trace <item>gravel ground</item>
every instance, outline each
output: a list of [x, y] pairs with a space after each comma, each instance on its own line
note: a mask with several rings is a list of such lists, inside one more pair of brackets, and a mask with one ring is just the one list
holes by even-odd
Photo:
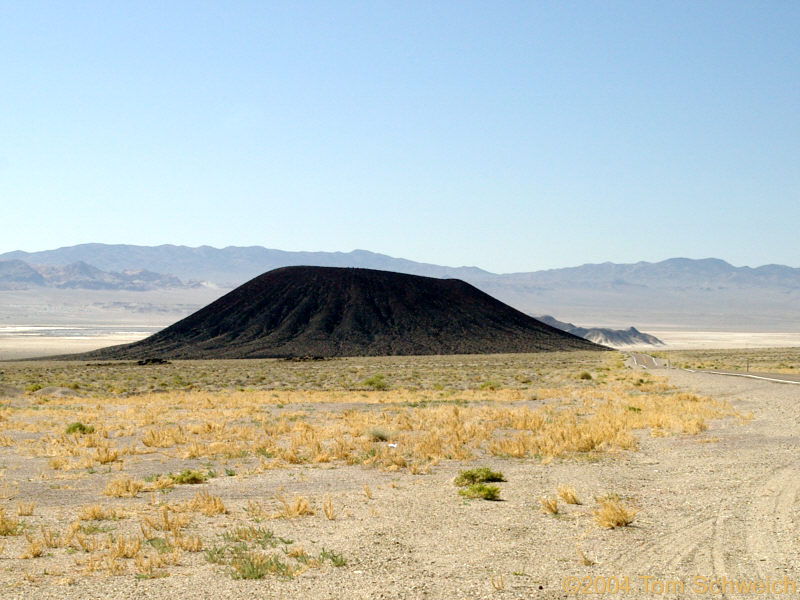
[[[681, 388], [726, 399], [741, 413], [752, 412], [754, 419], [745, 422], [732, 418], [713, 422], [707, 431], [695, 436], [655, 437], [641, 431], [639, 451], [613, 453], [598, 461], [543, 461], [489, 458], [481, 463], [504, 472], [500, 502], [461, 499], [451, 481], [463, 464], [442, 462], [426, 476], [357, 467], [308, 466], [266, 472], [243, 487], [233, 478], [217, 478], [204, 485], [210, 493], [222, 495], [231, 507], [242, 507], [250, 500], [272, 497], [278, 488], [290, 498], [295, 493], [330, 497], [337, 514], [333, 521], [318, 515], [266, 523], [277, 535], [290, 537], [310, 550], [333, 549], [348, 559], [346, 566], [311, 569], [292, 579], [234, 580], [221, 568], [198, 557], [170, 570], [169, 577], [149, 579], [81, 574], [70, 557], [64, 559], [59, 577], [45, 576], [36, 568], [36, 559], [22, 561], [0, 552], [0, 595], [3, 599], [152, 598], [218, 599], [235, 598], [397, 598], [567, 598], [604, 595], [571, 591], [581, 577], [589, 593], [627, 579], [629, 589], [606, 595], [623, 598], [750, 597], [755, 593], [713, 593], [703, 588], [712, 582], [792, 579], [800, 590], [800, 559], [798, 542], [800, 471], [798, 461], [799, 386], [703, 374], [659, 371]], [[593, 522], [594, 498], [611, 492], [639, 510], [632, 525], [607, 531]], [[560, 484], [573, 486], [583, 505], [561, 505], [558, 516], [541, 512], [539, 498], [553, 495]], [[184, 500], [197, 490], [180, 488], [168, 500]], [[768, 597], [790, 597], [774, 587]], [[31, 571], [33, 583], [19, 576], [23, 569]]]

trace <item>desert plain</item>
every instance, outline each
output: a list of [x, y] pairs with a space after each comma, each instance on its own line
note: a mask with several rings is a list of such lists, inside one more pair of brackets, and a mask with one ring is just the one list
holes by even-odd
[[[7, 598], [567, 598], [595, 595], [636, 598], [751, 597], [759, 585], [772, 585], [772, 597], [780, 597], [780, 582], [799, 580], [798, 539], [798, 386], [671, 369], [635, 370], [622, 352], [573, 352], [518, 355], [356, 358], [309, 360], [176, 361], [162, 365], [37, 361], [0, 363], [0, 584]], [[685, 351], [673, 357], [673, 365], [738, 368], [742, 352]], [[784, 349], [748, 351], [757, 369], [792, 371], [800, 362], [800, 350]]]

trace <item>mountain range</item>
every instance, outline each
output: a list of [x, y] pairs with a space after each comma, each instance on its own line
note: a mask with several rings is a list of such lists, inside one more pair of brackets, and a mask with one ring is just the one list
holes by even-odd
[[259, 246], [215, 248], [210, 246], [191, 247], [170, 245], [148, 246], [93, 244], [83, 244], [75, 246], [37, 252], [13, 251], [0, 255], [0, 261], [21, 260], [30, 264], [59, 266], [77, 262], [84, 262], [103, 270], [117, 272], [135, 269], [142, 269], [173, 275], [183, 280], [209, 281], [221, 287], [231, 289], [267, 271], [284, 266], [320, 266], [368, 268], [434, 277], [463, 279], [489, 277], [493, 274], [474, 267], [454, 268], [412, 261], [362, 250], [347, 252], [293, 252], [263, 248]]
[[79, 261], [62, 266], [52, 265], [32, 265], [17, 259], [0, 261], [0, 290], [16, 290], [46, 287], [65, 289], [145, 291], [168, 288], [196, 287], [203, 284], [195, 282], [185, 283], [175, 276], [157, 273], [144, 269], [130, 269], [119, 272], [101, 270], [83, 261]]
[[553, 314], [562, 320], [590, 323], [603, 327], [636, 327], [789, 332], [800, 331], [800, 269], [781, 265], [738, 267], [716, 258], [699, 259], [675, 258], [657, 262], [587, 264], [575, 267], [518, 273], [497, 274], [475, 267], [452, 267], [417, 262], [361, 250], [349, 252], [290, 252], [259, 247], [225, 247], [147, 246], [84, 244], [39, 252], [16, 251], [0, 254], [0, 261], [25, 261], [46, 280], [43, 267], [59, 267], [80, 262], [106, 272], [121, 275], [138, 270], [177, 277], [184, 286], [191, 280], [211, 282], [221, 288], [220, 294], [262, 273], [278, 267], [299, 265], [371, 268], [432, 277], [461, 279], [517, 309], [532, 315]]

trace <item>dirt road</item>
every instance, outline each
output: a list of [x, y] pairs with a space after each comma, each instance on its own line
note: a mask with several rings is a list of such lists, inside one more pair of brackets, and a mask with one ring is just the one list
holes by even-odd
[[[730, 598], [754, 596], [760, 580], [770, 577], [772, 588], [766, 597], [797, 597], [782, 591], [780, 582], [786, 577], [800, 585], [800, 562], [798, 536], [800, 525], [800, 465], [797, 459], [800, 448], [800, 410], [797, 403], [798, 390], [794, 387], [753, 379], [720, 377], [714, 374], [662, 370], [674, 384], [728, 400], [741, 412], [753, 412], [754, 419], [745, 426], [728, 425], [712, 430], [707, 443], [670, 444], [647, 452], [650, 463], [637, 466], [631, 475], [640, 481], [643, 508], [654, 521], [641, 526], [630, 547], [611, 557], [597, 571], [607, 577], [616, 572], [636, 576], [636, 597], [700, 597], [705, 595]], [[682, 582], [683, 593], [673, 584], [673, 592], [662, 596], [646, 583]], [[724, 594], [714, 594], [709, 587], [713, 581], [722, 582]], [[750, 586], [750, 592], [742, 592], [742, 586]]]

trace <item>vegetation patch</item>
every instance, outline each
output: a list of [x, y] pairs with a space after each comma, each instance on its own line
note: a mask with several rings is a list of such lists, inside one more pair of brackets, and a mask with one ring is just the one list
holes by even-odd
[[375, 390], [385, 390], [389, 388], [389, 384], [387, 383], [383, 374], [378, 373], [364, 380], [363, 383], [364, 386]]
[[[3, 363], [1, 377], [20, 388], [37, 381], [49, 386], [65, 381], [78, 381], [83, 395], [0, 406], [0, 560], [23, 561], [0, 573], [0, 583], [27, 585], [21, 572], [33, 573], [37, 582], [57, 584], [65, 560], [77, 569], [77, 586], [87, 577], [158, 578], [212, 564], [226, 577], [293, 579], [310, 570], [346, 567], [349, 563], [330, 534], [386, 514], [396, 495], [423, 489], [430, 480], [424, 476], [456, 461], [454, 483], [462, 498], [500, 500], [504, 474], [485, 465], [529, 458], [531, 468], [545, 470], [550, 459], [595, 462], [615, 453], [635, 451], [641, 434], [692, 436], [720, 417], [742, 418], [724, 402], [672, 389], [655, 373], [628, 372], [617, 353], [553, 353], [532, 355], [344, 358], [324, 361], [181, 361], [145, 368], [118, 362], [102, 367], [73, 363]], [[575, 509], [580, 501], [573, 488], [559, 485], [548, 500], [556, 508], [546, 513], [584, 519], [610, 529], [630, 524], [636, 512], [613, 496], [588, 509]], [[341, 489], [317, 487], [335, 469], [341, 470]], [[592, 381], [577, 378], [583, 370], [594, 375]]]
[[593, 512], [595, 521], [601, 528], [611, 529], [626, 526], [633, 522], [635, 516], [637, 511], [623, 504], [619, 498], [612, 496], [598, 499], [598, 506]]
[[203, 483], [208, 479], [207, 475], [195, 470], [188, 469], [176, 474], [169, 474], [169, 477], [172, 482], [176, 484], [198, 484]]
[[471, 484], [459, 490], [459, 494], [465, 498], [474, 499], [480, 499], [494, 501], [499, 500], [500, 490], [498, 486], [492, 485], [488, 485], [481, 483], [474, 484]]
[[77, 433], [82, 435], [85, 434], [89, 434], [94, 432], [94, 427], [90, 425], [87, 425], [79, 421], [71, 423], [67, 426], [65, 430], [67, 434], [72, 434]]
[[505, 481], [504, 477], [501, 472], [493, 471], [487, 467], [480, 467], [461, 471], [454, 481], [454, 485], [461, 487], [479, 483], [494, 482], [501, 482]]
[[266, 555], [262, 553], [253, 551], [249, 551], [235, 555], [229, 563], [231, 576], [235, 579], [261, 579], [269, 575], [274, 575], [288, 579], [293, 578], [296, 572], [288, 563], [282, 561], [278, 555]]

